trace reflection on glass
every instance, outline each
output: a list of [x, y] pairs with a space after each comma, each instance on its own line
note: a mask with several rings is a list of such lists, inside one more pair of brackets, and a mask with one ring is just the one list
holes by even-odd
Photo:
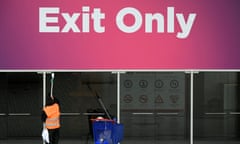
[[194, 76], [194, 121], [194, 139], [196, 143], [206, 144], [210, 141], [215, 142], [224, 142], [228, 144], [238, 142], [240, 137], [239, 133], [240, 127], [239, 123], [240, 117], [240, 109], [239, 88], [239, 76], [240, 76], [238, 72], [201, 72]]

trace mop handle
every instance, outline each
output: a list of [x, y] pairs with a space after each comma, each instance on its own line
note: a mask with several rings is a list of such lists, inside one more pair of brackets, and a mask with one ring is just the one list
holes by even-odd
[[54, 73], [52, 73], [51, 76], [51, 97], [53, 100], [53, 89], [54, 77]]

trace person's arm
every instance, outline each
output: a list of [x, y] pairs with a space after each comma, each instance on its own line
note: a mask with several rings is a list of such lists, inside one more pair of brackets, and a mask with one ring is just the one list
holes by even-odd
[[42, 113], [41, 118], [42, 122], [46, 122], [47, 116], [45, 112], [43, 110]]
[[59, 100], [55, 97], [54, 98], [54, 103], [57, 103], [59, 106], [60, 104]]
[[57, 103], [59, 107], [59, 111], [61, 111], [61, 108], [59, 100], [55, 97], [54, 98], [54, 103]]

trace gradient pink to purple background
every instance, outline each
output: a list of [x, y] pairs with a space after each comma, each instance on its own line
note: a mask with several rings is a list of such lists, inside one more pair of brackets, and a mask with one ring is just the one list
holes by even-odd
[[[71, 0], [67, 1], [53, 0], [2, 0], [0, 6], [0, 69], [4, 70], [13, 69], [66, 69], [70, 70], [93, 69], [193, 69], [240, 69], [240, 36], [239, 38], [240, 30], [240, 1], [238, 0], [127, 0]], [[117, 14], [122, 8], [129, 7], [137, 8], [144, 15], [146, 13], [162, 13], [166, 16], [167, 7], [171, 6], [175, 7], [175, 12], [182, 13], [186, 16], [190, 13], [197, 13], [197, 17], [190, 34], [187, 39], [177, 39], [175, 34], [159, 34], [155, 32], [150, 34], [144, 33], [144, 24], [138, 33], [128, 34], [119, 31], [115, 23], [115, 18]], [[95, 33], [91, 26], [91, 33], [48, 33], [39, 33], [39, 7], [60, 7], [62, 12], [80, 12], [83, 6], [90, 6], [90, 9], [99, 8], [105, 13], [106, 17], [103, 23], [107, 32], [101, 34]], [[178, 30], [180, 26], [176, 25], [175, 29]], [[65, 22], [61, 19], [61, 26]], [[130, 16], [129, 21], [133, 21]]]

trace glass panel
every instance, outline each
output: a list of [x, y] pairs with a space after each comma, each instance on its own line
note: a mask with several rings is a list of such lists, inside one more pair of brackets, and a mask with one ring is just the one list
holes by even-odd
[[8, 137], [35, 137], [39, 136], [39, 133], [41, 133], [42, 125], [41, 121], [42, 97], [42, 75], [37, 73], [31, 72], [20, 72], [22, 73], [14, 72], [10, 72], [8, 73], [7, 74], [7, 81], [5, 81], [7, 93], [7, 107], [8, 111], [7, 122], [7, 127]]
[[194, 115], [194, 137], [195, 143], [207, 144], [210, 141], [216, 143], [227, 143], [229, 144], [239, 142], [240, 134], [239, 135], [240, 129], [240, 102], [239, 93], [240, 87], [239, 83], [240, 77], [240, 72], [201, 72], [198, 74], [194, 75]]
[[169, 142], [178, 143], [189, 143], [189, 96], [190, 88], [189, 83], [190, 81], [189, 76], [182, 72], [129, 72], [125, 74], [121, 74], [121, 84], [120, 88], [121, 106], [121, 121], [124, 125], [124, 133], [125, 135], [123, 144], [138, 142], [137, 143], [159, 144], [157, 143], [169, 144]]
[[[99, 116], [105, 116], [105, 113], [99, 101], [100, 99], [112, 117], [116, 117], [117, 115], [117, 75], [109, 72], [55, 72], [53, 94], [60, 101], [61, 111], [61, 134], [60, 132], [62, 138], [82, 138], [82, 140], [88, 140], [92, 134], [92, 129], [90, 119]], [[47, 93], [50, 93], [51, 74], [47, 74]]]

